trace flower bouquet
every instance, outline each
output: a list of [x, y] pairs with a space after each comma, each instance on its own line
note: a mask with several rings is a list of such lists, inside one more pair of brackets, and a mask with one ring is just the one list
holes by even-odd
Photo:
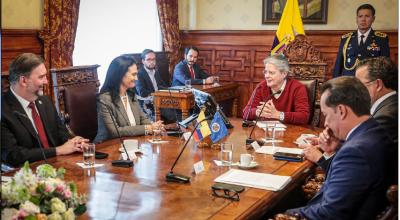
[[57, 219], [64, 220], [75, 219], [75, 215], [81, 215], [87, 210], [85, 205], [87, 200], [86, 195], [78, 195], [76, 184], [72, 182], [66, 183], [64, 180], [65, 168], [54, 169], [51, 165], [45, 164], [38, 166], [35, 175], [31, 170], [27, 161], [23, 167], [13, 177], [10, 182], [2, 183], [1, 188], [1, 219], [17, 219], [32, 220], [36, 219], [40, 220], [49, 219], [47, 220]]

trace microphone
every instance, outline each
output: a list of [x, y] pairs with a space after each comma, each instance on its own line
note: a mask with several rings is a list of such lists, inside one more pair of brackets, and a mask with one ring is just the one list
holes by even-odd
[[124, 151], [125, 152], [127, 156], [127, 160], [122, 160], [124, 159], [118, 160], [114, 160], [112, 161], [112, 165], [118, 167], [127, 167], [125, 168], [132, 167], [133, 165], [133, 161], [130, 160], [127, 150], [120, 134], [114, 117], [112, 114], [110, 109], [108, 105], [98, 98], [97, 97], [97, 101], [102, 105], [105, 106], [110, 116], [119, 138], [120, 143], [123, 147]]
[[[44, 152], [44, 149], [40, 140], [37, 132], [36, 131], [34, 132], [36, 141], [39, 143], [39, 147], [41, 151], [43, 158], [44, 159], [46, 164], [48, 164], [47, 158]], [[27, 115], [15, 110], [16, 111], [13, 111], [14, 114], [21, 117], [28, 119], [30, 121], [31, 121], [29, 117]]]
[[245, 118], [242, 123], [242, 127], [249, 127], [254, 126], [254, 122], [250, 121], [248, 121], [249, 113], [250, 113], [252, 104], [253, 104], [255, 95], [261, 84], [260, 82], [255, 89], [250, 99], [251, 100], [250, 107], [247, 112]]
[[[256, 113], [256, 121], [254, 125], [255, 125], [252, 129], [250, 135], [249, 133], [249, 137], [246, 140], [246, 145], [250, 145], [253, 141], [254, 143], [254, 139], [251, 138], [252, 134], [253, 133], [257, 123], [260, 118], [260, 117], [259, 115], [258, 117]], [[271, 93], [268, 97], [266, 101], [264, 103], [261, 109], [261, 113], [262, 112], [268, 100], [272, 98], [273, 96], [281, 93], [283, 91], [279, 90], [274, 93]]]
[[177, 162], [181, 156], [183, 152], [190, 140], [197, 128], [203, 121], [211, 119], [209, 118], [211, 117], [207, 117], [205, 118], [196, 124], [188, 139], [186, 141], [183, 147], [175, 161], [171, 168], [169, 173], [166, 176], [166, 181], [169, 182], [188, 183], [190, 182], [190, 177], [185, 176], [183, 175], [175, 174], [174, 175], [173, 170]]

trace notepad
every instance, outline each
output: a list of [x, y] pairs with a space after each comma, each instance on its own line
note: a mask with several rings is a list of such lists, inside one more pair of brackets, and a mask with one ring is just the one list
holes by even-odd
[[230, 170], [216, 178], [214, 181], [217, 182], [232, 184], [239, 185], [256, 188], [274, 191], [278, 191], [284, 188], [291, 180], [291, 176], [284, 176], [269, 174], [261, 173], [246, 171], [235, 169], [230, 169]]
[[303, 154], [303, 149], [297, 148], [277, 147], [279, 146], [272, 147], [274, 146], [262, 146], [262, 147], [256, 150], [255, 152], [257, 153], [268, 154], [272, 155], [276, 152], [290, 153], [297, 154]]

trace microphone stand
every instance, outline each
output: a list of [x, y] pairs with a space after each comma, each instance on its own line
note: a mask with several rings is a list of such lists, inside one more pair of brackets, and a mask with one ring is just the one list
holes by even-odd
[[261, 84], [258, 84], [251, 97], [251, 101], [250, 106], [248, 110], [245, 118], [242, 123], [242, 127], [249, 127], [254, 126], [254, 122], [250, 121], [248, 121], [249, 113], [250, 113], [252, 104], [253, 104], [255, 95]]
[[[37, 132], [36, 131], [34, 132], [36, 141], [39, 143], [39, 147], [41, 151], [41, 152], [46, 164], [48, 164], [47, 158], [44, 152], [44, 149], [40, 140]], [[18, 111], [14, 111], [12, 112], [18, 116], [24, 117], [25, 118], [29, 120], [30, 121], [29, 117], [26, 115]]]
[[190, 140], [197, 128], [202, 122], [209, 119], [210, 118], [205, 118], [196, 124], [191, 134], [185, 143], [179, 154], [171, 168], [169, 173], [166, 176], [166, 181], [169, 182], [188, 183], [190, 182], [190, 177], [184, 176], [185, 175], [174, 174], [173, 171], [174, 168], [177, 163], [183, 152]]
[[123, 147], [124, 151], [125, 152], [127, 156], [127, 160], [122, 160], [124, 159], [118, 160], [114, 160], [112, 161], [112, 165], [118, 167], [126, 167], [124, 168], [132, 167], [133, 165], [133, 161], [130, 160], [129, 155], [126, 148], [124, 143], [120, 134], [114, 117], [111, 112], [108, 105], [103, 102], [102, 100], [98, 99], [98, 102], [104, 106], [105, 106], [110, 116], [117, 133], [119, 138], [120, 143]]
[[[252, 129], [250, 135], [249, 133], [249, 137], [246, 140], [246, 145], [249, 145], [255, 141], [255, 140], [251, 138], [252, 135], [256, 126], [258, 121], [259, 121], [260, 118], [261, 117], [256, 115], [256, 118], [255, 125]], [[276, 92], [271, 94], [268, 98], [266, 102], [265, 101], [261, 109], [260, 114], [261, 116], [261, 112], [262, 113], [265, 106], [268, 100], [273, 96], [281, 93], [281, 90], [279, 90]]]

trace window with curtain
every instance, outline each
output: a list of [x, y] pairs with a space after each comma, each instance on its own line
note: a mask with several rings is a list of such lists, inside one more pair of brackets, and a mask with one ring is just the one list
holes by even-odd
[[131, 53], [139, 53], [148, 48], [157, 51], [161, 51], [162, 47], [162, 41], [158, 14], [157, 9], [156, 0], [112, 0], [86, 0], [80, 1], [79, 16], [76, 36], [75, 41], [75, 48], [73, 54], [73, 65], [88, 65], [97, 64], [101, 65], [98, 69], [99, 80], [102, 86], [109, 65], [114, 58], [122, 54]]

